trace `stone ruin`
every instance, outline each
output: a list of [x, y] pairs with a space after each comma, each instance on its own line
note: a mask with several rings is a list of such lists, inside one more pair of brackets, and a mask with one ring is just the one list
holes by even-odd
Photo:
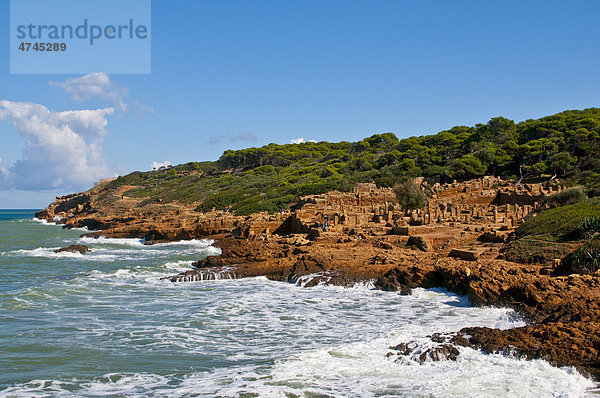
[[480, 179], [428, 186], [426, 182], [421, 183], [424, 189], [430, 189], [433, 194], [428, 202], [427, 208], [417, 212], [416, 217], [422, 220], [423, 224], [452, 222], [456, 223], [479, 223], [486, 222], [496, 224], [503, 224], [509, 227], [514, 227], [529, 215], [541, 209], [545, 202], [546, 196], [562, 191], [562, 185], [554, 186], [548, 183], [526, 184], [517, 184], [507, 181], [503, 181], [500, 177], [487, 176]]
[[531, 214], [541, 209], [547, 196], [561, 191], [563, 187], [547, 183], [539, 184], [517, 184], [491, 175], [479, 179], [443, 184], [429, 184], [421, 178], [417, 180], [423, 190], [429, 193], [428, 203], [425, 208], [408, 213], [396, 206], [396, 197], [392, 188], [378, 188], [374, 183], [360, 183], [350, 192], [331, 191], [323, 194], [303, 196], [293, 208], [274, 215], [263, 214], [244, 225], [242, 236], [265, 234], [307, 233], [312, 230], [338, 232], [363, 229], [375, 232], [391, 231], [397, 234], [409, 234], [411, 226], [429, 225], [433, 227], [438, 226], [461, 224], [482, 224], [493, 225], [497, 228], [513, 228]]

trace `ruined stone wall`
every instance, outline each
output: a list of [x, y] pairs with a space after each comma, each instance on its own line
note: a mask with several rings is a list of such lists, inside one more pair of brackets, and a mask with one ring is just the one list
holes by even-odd
[[546, 196], [559, 189], [545, 184], [529, 184], [519, 185], [490, 175], [482, 178], [468, 181], [429, 185], [425, 180], [420, 180], [421, 188], [430, 194], [427, 206], [407, 216], [402, 209], [394, 207], [396, 198], [392, 188], [379, 188], [374, 184], [358, 184], [352, 192], [331, 191], [323, 194], [302, 197], [292, 212], [256, 217], [244, 224], [244, 235], [299, 233], [305, 233], [313, 228], [339, 231], [345, 228], [365, 228], [396, 227], [409, 225], [429, 225], [453, 223], [479, 223], [502, 224], [512, 228], [541, 206]]
[[547, 196], [560, 191], [563, 188], [548, 183], [528, 184], [518, 184], [495, 177], [487, 176], [480, 179], [446, 184], [434, 184], [429, 187], [425, 181], [422, 185], [423, 189], [433, 192], [426, 209], [417, 212], [416, 217], [420, 219], [425, 223], [462, 222], [484, 221], [496, 223], [502, 223], [508, 226], [514, 226], [525, 217], [540, 208]]

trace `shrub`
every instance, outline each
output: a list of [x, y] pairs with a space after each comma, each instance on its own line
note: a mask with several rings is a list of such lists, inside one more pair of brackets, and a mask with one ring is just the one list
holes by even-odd
[[397, 180], [393, 177], [386, 176], [382, 177], [376, 177], [374, 181], [378, 187], [393, 187], [396, 181]]
[[579, 203], [587, 199], [587, 196], [582, 186], [577, 186], [575, 187], [569, 188], [548, 197], [547, 202], [551, 208], [559, 207]]
[[254, 174], [261, 175], [270, 174], [274, 172], [275, 172], [275, 168], [273, 166], [269, 165], [263, 165], [265, 166], [261, 166], [257, 167], [253, 170]]
[[596, 197], [600, 196], [600, 187], [598, 187], [590, 189], [587, 193], [589, 197]]
[[420, 209], [427, 205], [427, 198], [425, 194], [415, 182], [413, 179], [404, 178], [398, 183], [393, 188], [397, 198], [397, 203], [403, 210], [410, 211]]

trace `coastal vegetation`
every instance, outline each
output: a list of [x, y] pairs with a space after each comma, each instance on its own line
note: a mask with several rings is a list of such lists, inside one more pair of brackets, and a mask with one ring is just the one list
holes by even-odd
[[[576, 265], [581, 269], [598, 270], [598, 249], [600, 249], [600, 239], [597, 235], [600, 231], [600, 197], [593, 198], [543, 211], [523, 223], [515, 232], [517, 238], [507, 244], [504, 255], [507, 260], [519, 262], [544, 262], [565, 258], [565, 265], [569, 267]], [[566, 256], [575, 251], [574, 255]]]
[[399, 139], [392, 133], [376, 134], [357, 142], [311, 142], [283, 145], [271, 144], [258, 148], [225, 151], [217, 161], [189, 163], [147, 172], [135, 172], [96, 188], [105, 191], [100, 197], [105, 203], [115, 199], [111, 191], [122, 186], [132, 186], [124, 195], [150, 201], [167, 202], [197, 203], [197, 210], [227, 209], [241, 216], [261, 211], [276, 212], [296, 200], [299, 196], [323, 193], [330, 190], [350, 191], [358, 182], [375, 182], [378, 186], [393, 187], [407, 177], [423, 176], [441, 182], [474, 178], [486, 175], [492, 175], [524, 181], [539, 179], [560, 179], [563, 184], [580, 186], [583, 193], [593, 197], [600, 193], [600, 108], [564, 112], [534, 120], [530, 119], [519, 123], [499, 116], [484, 124], [453, 127], [435, 134]]

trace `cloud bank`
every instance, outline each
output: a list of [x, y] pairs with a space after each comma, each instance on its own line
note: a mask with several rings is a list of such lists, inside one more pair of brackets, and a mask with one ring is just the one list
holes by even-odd
[[102, 140], [106, 133], [107, 116], [113, 114], [115, 108], [106, 108], [91, 110], [78, 110], [59, 112], [53, 112], [42, 105], [26, 102], [14, 102], [2, 100], [0, 104], [0, 120], [10, 123], [23, 138], [25, 143], [21, 159], [12, 164], [5, 164], [0, 161], [0, 189], [44, 190], [55, 189], [79, 189], [90, 186], [92, 182], [111, 174], [103, 157], [102, 150]]
[[113, 104], [121, 111], [126, 111], [128, 106], [125, 100], [128, 94], [128, 89], [121, 87], [116, 83], [110, 80], [109, 74], [99, 72], [85, 75], [78, 78], [70, 78], [63, 82], [54, 81], [49, 83], [51, 86], [55, 86], [64, 90], [70, 97], [73, 101], [84, 101], [93, 98], [99, 98], [107, 100]]

